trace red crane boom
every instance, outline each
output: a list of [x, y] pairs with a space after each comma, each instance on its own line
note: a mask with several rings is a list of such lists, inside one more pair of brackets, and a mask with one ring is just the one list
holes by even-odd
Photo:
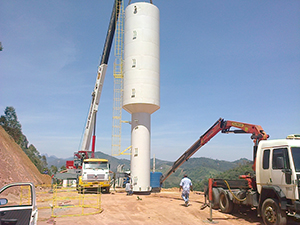
[[[187, 160], [220, 131], [223, 133], [252, 133], [251, 138], [254, 142], [253, 153], [253, 160], [255, 164], [256, 151], [259, 140], [265, 140], [269, 138], [269, 135], [265, 133], [265, 132], [260, 125], [256, 125], [239, 122], [233, 121], [226, 121], [221, 118], [213, 125], [188, 149], [176, 160], [170, 170], [161, 176], [160, 182], [161, 184]], [[236, 130], [230, 130], [231, 127], [240, 128]]]

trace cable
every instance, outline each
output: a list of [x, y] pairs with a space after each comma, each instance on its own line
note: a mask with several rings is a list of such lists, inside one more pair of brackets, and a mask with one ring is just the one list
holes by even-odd
[[233, 194], [235, 193], [232, 192], [228, 183], [226, 180], [223, 180], [227, 186], [230, 192], [236, 200], [241, 202], [246, 200], [247, 198], [246, 196], [244, 199], [240, 199]]

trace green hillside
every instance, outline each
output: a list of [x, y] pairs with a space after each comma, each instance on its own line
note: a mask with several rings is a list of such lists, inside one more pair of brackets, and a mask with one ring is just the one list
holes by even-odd
[[[191, 158], [186, 162], [171, 175], [163, 184], [163, 188], [179, 187], [180, 181], [185, 173], [191, 178], [195, 190], [202, 191], [207, 182], [208, 178], [214, 177], [214, 178], [237, 179], [239, 175], [243, 174], [247, 171], [252, 171], [251, 166], [251, 162], [247, 159], [242, 159], [232, 162], [227, 161], [223, 160], [218, 160], [207, 158], [202, 157], [198, 158]], [[130, 160], [124, 159], [119, 159], [101, 152], [95, 152], [95, 158], [104, 158], [109, 160], [111, 167], [111, 171], [116, 172], [118, 165], [124, 165], [124, 169], [130, 169]], [[174, 162], [167, 161], [156, 159], [155, 162], [155, 171], [164, 173], [168, 171], [172, 166]], [[65, 164], [65, 160], [72, 160], [72, 158], [66, 159], [60, 159], [53, 156], [47, 158], [48, 164], [57, 166], [58, 168]], [[152, 158], [150, 163], [152, 172], [153, 160]]]
[[[185, 173], [192, 181], [194, 185], [195, 190], [203, 190], [204, 186], [207, 182], [208, 178], [214, 177], [219, 179], [219, 174], [221, 174], [221, 178], [226, 174], [232, 178], [230, 179], [237, 179], [239, 175], [244, 174], [244, 171], [249, 171], [249, 167], [251, 170], [251, 162], [247, 159], [242, 159], [232, 162], [221, 160], [216, 160], [208, 158], [201, 157], [199, 158], [191, 158], [186, 162], [174, 173], [164, 182], [163, 186], [164, 188], [179, 187], [180, 181]], [[162, 172], [163, 174], [170, 169], [174, 162], [162, 161], [156, 159], [156, 172]], [[240, 172], [240, 174], [236, 175], [235, 171]], [[230, 171], [223, 174], [224, 171]], [[245, 167], [247, 169], [241, 169]], [[240, 169], [234, 169], [238, 167]]]
[[[124, 168], [129, 170], [130, 168], [130, 160], [124, 159], [119, 159], [115, 157], [109, 155], [99, 151], [97, 152], [95, 152], [95, 158], [101, 158], [109, 160], [110, 164], [111, 171], [116, 172], [118, 164], [119, 165], [125, 165]], [[61, 168], [61, 167], [66, 165], [66, 161], [71, 160], [73, 160], [73, 157], [65, 158], [65, 159], [54, 157], [56, 156], [52, 156], [48, 157], [46, 154], [47, 161], [49, 166], [53, 165], [57, 167], [57, 168]]]

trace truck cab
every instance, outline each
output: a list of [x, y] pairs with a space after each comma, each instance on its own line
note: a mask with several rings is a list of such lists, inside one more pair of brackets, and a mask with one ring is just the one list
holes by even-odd
[[275, 185], [281, 188], [283, 192], [288, 199], [299, 200], [299, 190], [300, 168], [300, 140], [278, 139], [280, 140], [263, 140], [259, 142], [256, 161], [256, 173], [257, 189], [260, 194], [262, 189], [265, 186], [271, 186]]
[[[300, 191], [300, 140], [289, 135], [287, 139], [269, 140], [264, 140], [260, 141], [257, 149], [256, 166], [255, 164], [256, 172], [256, 176], [257, 190], [260, 195], [260, 205], [262, 217], [266, 217], [267, 212], [269, 209], [269, 218], [267, 215], [267, 219], [272, 220], [272, 208], [275, 213], [276, 211], [276, 207], [281, 207], [277, 209], [277, 213], [281, 212], [284, 218], [286, 213], [295, 216], [296, 218], [300, 218], [300, 203], [299, 199]], [[268, 200], [269, 204], [272, 200], [277, 205], [268, 204], [264, 203]]]
[[109, 163], [107, 159], [99, 159], [93, 158], [91, 159], [85, 159], [83, 162], [82, 167], [81, 174], [78, 178], [78, 186], [77, 184], [78, 191], [82, 193], [84, 190], [91, 189], [96, 189], [100, 188], [101, 190], [105, 192], [109, 192], [110, 188], [110, 177], [109, 170], [110, 172], [110, 167]]

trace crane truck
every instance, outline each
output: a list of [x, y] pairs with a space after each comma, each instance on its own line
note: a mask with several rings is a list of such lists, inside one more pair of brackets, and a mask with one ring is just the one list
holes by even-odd
[[[115, 31], [116, 24], [120, 11], [120, 7], [122, 3], [122, 0], [115, 0], [111, 16], [106, 38], [100, 63], [98, 69], [96, 82], [92, 94], [92, 99], [87, 119], [84, 133], [81, 148], [81, 150], [74, 154], [74, 158], [78, 157], [78, 160], [73, 160], [78, 162], [77, 168], [78, 166], [80, 169], [80, 174], [77, 180], [77, 185], [78, 192], [82, 193], [85, 189], [89, 188], [100, 187], [99, 186], [107, 192], [109, 192], [110, 187], [110, 183], [109, 168], [108, 160], [104, 159], [95, 159], [95, 141], [96, 137], [95, 133], [96, 127], [96, 117], [104, 80], [108, 63], [111, 48]], [[91, 140], [92, 138], [92, 151], [89, 150]]]
[[[262, 128], [261, 126], [233, 121], [226, 121], [221, 118], [210, 128], [187, 150], [174, 163], [170, 170], [161, 176], [160, 182], [161, 184], [186, 161], [197, 151], [219, 132], [226, 133], [250, 133], [254, 143], [253, 150], [253, 166], [254, 174], [249, 173], [242, 175], [236, 180], [210, 179], [209, 187], [205, 193], [206, 198], [211, 195], [210, 203], [214, 209], [219, 209], [225, 213], [231, 213], [235, 205], [242, 205], [257, 209], [257, 216], [262, 218], [265, 225], [283, 225], [287, 224], [288, 215], [300, 220], [300, 141], [299, 136], [295, 135], [288, 136], [287, 139], [271, 140], [266, 140], [270, 137]], [[231, 131], [231, 127], [239, 128]]]

